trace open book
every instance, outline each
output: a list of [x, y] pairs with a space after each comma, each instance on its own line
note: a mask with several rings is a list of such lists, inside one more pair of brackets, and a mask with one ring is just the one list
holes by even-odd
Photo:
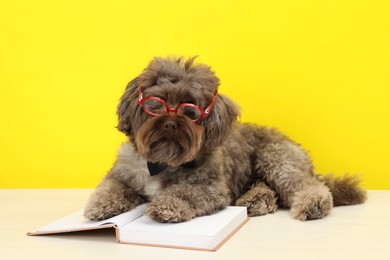
[[212, 215], [199, 217], [183, 223], [159, 223], [143, 215], [147, 204], [143, 204], [132, 210], [109, 219], [102, 221], [92, 221], [83, 217], [83, 210], [78, 211], [41, 228], [26, 234], [32, 236], [37, 235], [54, 234], [97, 229], [114, 228], [116, 231], [116, 238], [118, 243], [189, 249], [215, 251], [225, 242], [241, 227], [249, 220], [246, 207], [228, 207]]

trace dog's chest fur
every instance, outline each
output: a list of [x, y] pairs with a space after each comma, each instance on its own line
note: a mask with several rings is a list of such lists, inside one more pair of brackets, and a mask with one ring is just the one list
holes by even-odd
[[118, 154], [117, 161], [112, 172], [116, 176], [114, 177], [120, 179], [124, 183], [131, 187], [141, 195], [151, 198], [158, 194], [163, 188], [163, 179], [161, 175], [151, 176], [150, 175], [146, 165], [146, 161], [136, 152], [132, 144], [128, 143], [124, 143], [121, 147]]

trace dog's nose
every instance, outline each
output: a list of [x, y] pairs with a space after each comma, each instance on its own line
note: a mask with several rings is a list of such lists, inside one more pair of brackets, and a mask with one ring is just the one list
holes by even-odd
[[167, 120], [164, 124], [164, 130], [169, 132], [173, 132], [177, 129], [177, 125], [178, 126], [176, 122], [172, 120]]

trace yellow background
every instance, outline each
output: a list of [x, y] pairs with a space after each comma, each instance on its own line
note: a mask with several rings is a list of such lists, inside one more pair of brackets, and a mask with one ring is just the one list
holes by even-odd
[[341, 0], [319, 1], [300, 0], [282, 1], [175, 0], [171, 1], [83, 1], [77, 0], [41, 1], [0, 0], [0, 187], [94, 187], [111, 166], [119, 146], [126, 138], [116, 130], [116, 105], [128, 81], [140, 73], [152, 57], [173, 54], [188, 56], [199, 55], [198, 61], [212, 65], [222, 82], [220, 91], [236, 100], [242, 108], [241, 121], [254, 122], [279, 128], [305, 147], [311, 154], [318, 173], [357, 173], [363, 177], [365, 187], [371, 189], [390, 189], [390, 169], [389, 164], [390, 134], [390, 2], [386, 0], [345, 1]]

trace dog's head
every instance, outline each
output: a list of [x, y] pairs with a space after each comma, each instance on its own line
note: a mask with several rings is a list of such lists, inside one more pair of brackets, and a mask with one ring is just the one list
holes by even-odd
[[118, 129], [126, 134], [135, 145], [139, 153], [148, 161], [162, 163], [175, 167], [193, 160], [203, 151], [209, 151], [216, 148], [224, 141], [237, 117], [238, 109], [231, 100], [217, 92], [219, 80], [208, 66], [201, 64], [194, 64], [194, 57], [186, 61], [182, 58], [155, 58], [140, 75], [129, 83], [119, 103], [117, 112], [119, 119]]

